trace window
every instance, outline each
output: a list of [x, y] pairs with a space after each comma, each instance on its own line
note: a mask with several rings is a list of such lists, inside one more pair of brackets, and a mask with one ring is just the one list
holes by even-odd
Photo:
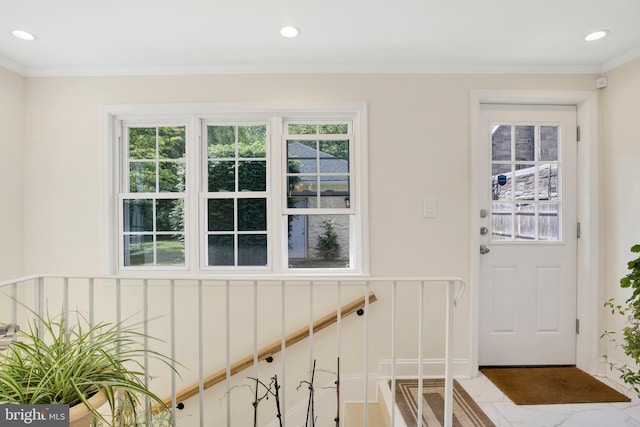
[[267, 124], [243, 125], [231, 125], [205, 124], [207, 164], [206, 173], [206, 266], [268, 266], [267, 201]]
[[114, 252], [119, 272], [162, 271], [193, 273], [216, 272], [235, 273], [365, 273], [367, 269], [366, 254], [366, 145], [364, 141], [364, 107], [359, 104], [345, 109], [328, 108], [325, 112], [300, 109], [281, 112], [254, 110], [248, 107], [235, 113], [224, 111], [192, 111], [194, 107], [184, 107], [191, 112], [186, 114], [178, 108], [172, 113], [154, 114], [136, 110], [135, 115], [116, 111], [109, 115], [113, 128], [117, 161], [115, 183], [118, 218]]
[[185, 241], [184, 212], [186, 164], [185, 159], [185, 126], [126, 127], [125, 147], [126, 152], [125, 173], [122, 181], [123, 191], [120, 195], [122, 211], [122, 265], [126, 267], [143, 266], [185, 266]]
[[494, 123], [491, 136], [492, 200], [492, 241], [558, 241], [562, 239], [560, 227], [561, 201], [560, 183], [562, 168], [560, 160], [561, 144], [560, 125], [535, 123], [530, 124]]
[[287, 219], [289, 227], [289, 240], [288, 263], [291, 268], [349, 268], [350, 263], [351, 229], [351, 220], [352, 216], [350, 183], [352, 134], [349, 123], [313, 123], [285, 123], [285, 139], [287, 154], [286, 170], [287, 188]]

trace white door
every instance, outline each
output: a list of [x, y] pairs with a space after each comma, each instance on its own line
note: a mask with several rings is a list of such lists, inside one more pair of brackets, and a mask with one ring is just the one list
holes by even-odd
[[480, 311], [479, 363], [483, 366], [575, 364], [576, 346], [576, 278], [577, 222], [576, 107], [513, 106], [483, 105], [480, 112], [481, 152], [485, 154], [479, 171], [481, 216], [480, 279], [479, 289]]
[[[306, 259], [307, 255], [307, 215], [296, 215], [291, 217], [288, 257], [290, 259]], [[296, 200], [294, 206], [300, 208], [307, 208], [307, 200]]]

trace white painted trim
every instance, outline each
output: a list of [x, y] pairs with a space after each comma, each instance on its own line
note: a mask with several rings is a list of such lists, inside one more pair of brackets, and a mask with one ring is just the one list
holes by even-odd
[[[395, 361], [395, 375], [396, 379], [414, 379], [418, 377], [419, 367], [418, 359], [402, 359]], [[445, 359], [423, 359], [422, 364], [423, 374], [423, 378], [442, 378], [445, 374]], [[469, 378], [475, 375], [475, 369], [471, 362], [471, 359], [454, 359], [453, 364], [453, 376], [459, 378]], [[392, 359], [384, 359], [379, 361], [379, 377], [383, 379], [392, 379]]]
[[[236, 120], [244, 117], [254, 119], [263, 112], [265, 119], [270, 115], [277, 114], [286, 115], [292, 113], [302, 116], [304, 113], [308, 113], [308, 117], [320, 118], [329, 117], [335, 118], [332, 113], [352, 113], [354, 118], [359, 115], [361, 121], [366, 118], [367, 105], [366, 101], [311, 101], [307, 102], [301, 101], [260, 101], [248, 102], [212, 102], [190, 103], [128, 104], [113, 104], [104, 106], [104, 112], [109, 115], [116, 116], [126, 116], [127, 120], [139, 120], [144, 121], [169, 119], [174, 120], [196, 114], [200, 118], [205, 118], [209, 115], [214, 115], [219, 118], [226, 114], [232, 119]], [[319, 116], [315, 113], [324, 114]]]
[[[340, 379], [340, 394], [343, 405], [340, 413], [344, 413], [344, 404], [349, 403], [362, 403], [364, 400], [363, 385], [367, 376], [366, 374], [343, 375]], [[316, 413], [321, 413], [326, 416], [326, 412], [323, 412], [323, 408], [335, 408], [336, 397], [335, 384], [331, 382], [322, 387], [317, 387], [314, 396], [314, 406]], [[286, 425], [295, 426], [305, 425], [305, 420], [309, 403], [305, 400], [303, 400], [292, 407], [287, 407], [286, 411], [283, 415], [286, 421]], [[379, 376], [375, 373], [368, 373], [369, 389], [368, 391], [369, 403], [377, 403], [379, 398], [378, 389]], [[278, 420], [274, 420], [265, 427], [275, 427], [279, 426]]]
[[[369, 378], [367, 395], [370, 403], [379, 403], [384, 400], [385, 409], [390, 408], [391, 393], [386, 381], [390, 380], [391, 360], [381, 360], [380, 365], [380, 374], [376, 373], [343, 375], [340, 380], [340, 392], [343, 405], [341, 413], [344, 413], [344, 405], [350, 403], [364, 403], [363, 387], [365, 382], [365, 377]], [[287, 408], [285, 416], [287, 425], [304, 425], [307, 408], [307, 401], [303, 400], [291, 408]], [[318, 413], [327, 401], [327, 407], [335, 407], [335, 391], [331, 382], [324, 388], [318, 388], [315, 394], [315, 408]], [[408, 359], [396, 361], [397, 371], [397, 379], [415, 379], [418, 371], [418, 359]], [[422, 361], [425, 368], [425, 377], [442, 378], [444, 374], [444, 359], [426, 359]], [[454, 376], [467, 378], [471, 377], [469, 360], [461, 359], [455, 361]], [[401, 427], [405, 426], [400, 413], [396, 411], [396, 427]], [[279, 425], [276, 419], [266, 427], [275, 427]], [[396, 405], [392, 406], [397, 409]], [[456, 376], [455, 372], [459, 372]]]
[[17, 63], [5, 57], [0, 55], [0, 66], [26, 77], [28, 69]]
[[640, 48], [636, 48], [624, 54], [610, 60], [602, 64], [601, 73], [604, 73], [623, 65], [631, 61], [640, 57]]
[[576, 105], [578, 112], [578, 123], [581, 127], [581, 139], [579, 153], [579, 196], [578, 217], [582, 224], [582, 235], [579, 241], [578, 266], [577, 313], [581, 323], [581, 332], [578, 336], [576, 346], [576, 365], [588, 373], [594, 374], [598, 372], [598, 316], [599, 310], [598, 289], [601, 273], [600, 234], [598, 184], [599, 180], [598, 119], [598, 93], [594, 91], [537, 91], [515, 90], [481, 90], [470, 92], [470, 150], [471, 156], [470, 169], [470, 231], [470, 269], [471, 315], [472, 323], [470, 336], [471, 366], [477, 375], [479, 339], [479, 299], [476, 285], [479, 281], [479, 254], [480, 236], [477, 232], [480, 226], [479, 212], [480, 208], [479, 202], [474, 195], [478, 193], [478, 163], [472, 160], [479, 158], [478, 126], [480, 103], [489, 103], [547, 105]]
[[22, 74], [26, 77], [72, 77], [95, 76], [146, 76], [191, 75], [258, 74], [508, 74], [598, 74], [602, 68], [602, 64], [450, 64], [418, 63], [414, 64], [400, 63], [369, 64], [365, 63], [352, 64], [336, 63], [326, 64], [261, 64], [246, 65], [240, 64], [212, 65], [143, 66], [103, 67], [30, 67], [24, 68]]
[[119, 137], [115, 124], [115, 118], [106, 108], [103, 112], [103, 141], [100, 167], [102, 176], [100, 201], [101, 205], [100, 227], [102, 242], [100, 245], [101, 251], [100, 257], [102, 261], [101, 266], [101, 270], [102, 274], [107, 275], [111, 274], [115, 271], [114, 266], [114, 260], [117, 260], [117, 250], [113, 236], [115, 235], [117, 228], [116, 202], [114, 184], [115, 180], [114, 173], [115, 171], [113, 165], [118, 161], [117, 144], [112, 144], [116, 137]]
[[637, 399], [638, 395], [635, 390], [620, 377], [620, 373], [615, 368], [611, 369], [610, 363], [616, 366], [623, 366], [624, 364], [611, 359], [607, 361], [603, 356], [598, 361], [600, 373], [594, 376], [604, 378], [609, 381], [603, 381], [618, 391], [628, 396], [633, 400]]
[[580, 321], [580, 333], [577, 340], [577, 366], [592, 374], [602, 374], [598, 369], [598, 345], [600, 340], [599, 315], [602, 311], [602, 302], [599, 298], [599, 288], [604, 270], [601, 266], [604, 257], [600, 242], [601, 238], [599, 166], [600, 152], [598, 121], [598, 92], [594, 91], [588, 99], [578, 104], [577, 117], [580, 128], [581, 140], [578, 144], [578, 217], [581, 224], [581, 237], [578, 241], [577, 290], [577, 316]]
[[378, 403], [380, 405], [380, 410], [383, 411], [386, 417], [384, 421], [389, 423], [385, 425], [392, 425], [391, 419], [393, 416], [394, 420], [393, 426], [397, 427], [408, 427], [402, 415], [398, 406], [393, 402], [391, 389], [388, 381], [378, 381]]
[[618, 363], [617, 361], [609, 359], [608, 361], [605, 357], [599, 357], [597, 362], [598, 364], [598, 371], [600, 375], [610, 379], [620, 385], [625, 385], [624, 381], [617, 375], [616, 375], [615, 371], [610, 369], [610, 363], [617, 365]]
[[359, 105], [357, 116], [353, 120], [353, 124], [355, 136], [355, 146], [360, 150], [354, 161], [354, 174], [357, 178], [355, 181], [355, 201], [359, 208], [360, 214], [356, 222], [354, 231], [357, 240], [361, 245], [360, 251], [356, 255], [358, 264], [362, 274], [369, 274], [370, 270], [369, 211], [368, 197], [369, 193], [368, 183], [369, 179], [368, 172], [369, 158], [368, 154], [369, 150], [368, 141], [368, 104], [364, 102]]
[[[107, 275], [115, 273], [137, 275], [147, 275], [155, 271], [161, 273], [182, 274], [186, 277], [214, 272], [233, 275], [260, 274], [270, 276], [275, 274], [304, 275], [310, 274], [330, 276], [347, 275], [369, 275], [368, 180], [367, 103], [362, 101], [312, 101], [308, 102], [238, 102], [106, 105], [103, 109], [104, 116], [103, 181], [102, 214], [103, 246], [103, 273]], [[239, 119], [270, 119], [276, 116], [283, 119], [300, 118], [353, 120], [355, 154], [352, 178], [354, 187], [353, 202], [356, 210], [353, 222], [351, 241], [358, 244], [357, 250], [351, 247], [351, 256], [357, 267], [343, 270], [311, 270], [305, 271], [287, 270], [283, 260], [287, 255], [273, 256], [274, 247], [286, 252], [286, 243], [283, 239], [279, 224], [274, 215], [279, 204], [271, 203], [269, 224], [272, 228], [269, 233], [275, 245], [271, 248], [270, 265], [266, 268], [244, 268], [238, 267], [231, 269], [204, 267], [204, 263], [199, 262], [193, 258], [195, 246], [200, 239], [189, 239], [195, 242], [190, 246], [192, 258], [187, 258], [185, 268], [123, 268], [119, 254], [122, 242], [114, 243], [113, 236], [119, 233], [119, 222], [111, 219], [120, 215], [118, 201], [114, 197], [116, 172], [121, 169], [122, 157], [114, 143], [116, 137], [121, 137], [121, 123], [156, 124], [176, 123], [185, 124], [193, 132], [201, 134], [204, 121], [211, 120], [229, 119], [235, 122]], [[202, 212], [202, 207], [187, 197], [187, 212], [193, 213], [190, 223], [192, 227], [202, 227], [194, 218], [195, 212]], [[273, 190], [267, 189], [267, 194], [283, 194], [280, 180], [272, 180]], [[200, 144], [199, 135], [186, 134], [192, 148]], [[278, 176], [283, 175], [283, 158], [279, 167], [271, 170], [270, 175]], [[271, 159], [280, 159], [282, 149], [271, 152]], [[193, 153], [188, 159], [195, 164], [201, 164]], [[271, 149], [282, 142], [273, 140], [272, 132]], [[195, 182], [193, 172], [188, 178]], [[203, 235], [192, 230], [192, 235]]]
[[8, 58], [0, 56], [0, 65], [25, 77], [71, 77], [100, 76], [157, 76], [180, 75], [216, 75], [239, 74], [403, 74], [567, 74], [595, 74], [604, 73], [635, 59], [640, 57], [640, 49], [637, 48], [602, 63], [584, 64], [449, 64], [423, 63], [348, 64], [340, 63], [314, 64], [234, 64], [216, 65], [212, 64], [198, 65], [152, 66], [137, 66], [71, 67], [30, 67], [19, 64]]

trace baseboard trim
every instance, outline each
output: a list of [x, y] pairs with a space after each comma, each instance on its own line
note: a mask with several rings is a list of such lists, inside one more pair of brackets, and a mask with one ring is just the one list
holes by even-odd
[[[418, 359], [402, 359], [395, 361], [395, 378], [402, 379], [417, 378], [419, 371], [419, 363]], [[445, 359], [423, 359], [422, 364], [424, 378], [434, 378], [443, 377], [445, 372]], [[459, 378], [470, 378], [474, 376], [477, 371], [472, 365], [470, 359], [455, 359], [453, 362], [453, 376]], [[392, 360], [388, 359], [380, 360], [379, 369], [381, 378], [392, 378]]]
[[[362, 374], [350, 374], [341, 376], [340, 383], [340, 393], [343, 404], [350, 403], [363, 403], [365, 399], [365, 391], [364, 386], [366, 375]], [[367, 380], [367, 396], [369, 403], [375, 403], [381, 400], [379, 383], [388, 381], [392, 375], [392, 359], [382, 359], [379, 364], [379, 373], [369, 373]], [[325, 385], [328, 388], [320, 388], [316, 390], [314, 403], [317, 413], [329, 413], [335, 410], [336, 395], [335, 390], [328, 387], [334, 387], [333, 383]], [[406, 379], [417, 378], [419, 364], [418, 359], [402, 359], [395, 361], [395, 378], [400, 379]], [[286, 425], [304, 425], [307, 411], [307, 402], [303, 401], [292, 407], [286, 407]], [[445, 368], [445, 359], [422, 359], [424, 378], [436, 378], [444, 376]], [[469, 359], [455, 359], [453, 365], [453, 375], [457, 378], [470, 378], [474, 376], [474, 369]], [[266, 427], [277, 427], [279, 422], [275, 421]], [[388, 402], [384, 403], [389, 406]]]
[[[611, 359], [600, 358], [598, 361], [598, 375], [605, 377], [625, 389], [630, 390], [632, 387], [625, 383], [620, 376], [619, 372], [615, 368], [615, 366], [619, 366], [623, 366], [624, 364]], [[613, 369], [611, 366], [614, 365]]]
[[[365, 392], [364, 388], [365, 378], [365, 374], [349, 374], [341, 376], [340, 383], [340, 393], [343, 404], [341, 411], [344, 412], [344, 404], [351, 403], [361, 403], [365, 401]], [[335, 412], [336, 397], [335, 384], [332, 382], [320, 387], [316, 387], [314, 406], [316, 413], [321, 414], [327, 414]], [[305, 425], [308, 405], [306, 399], [291, 407], [287, 407], [285, 417], [287, 425]], [[367, 390], [367, 396], [369, 403], [378, 403], [378, 383], [381, 377], [376, 373], [370, 373], [368, 377]], [[277, 420], [267, 425], [267, 427], [276, 427], [280, 425]]]

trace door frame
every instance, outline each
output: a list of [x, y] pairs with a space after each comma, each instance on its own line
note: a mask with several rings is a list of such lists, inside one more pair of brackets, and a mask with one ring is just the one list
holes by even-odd
[[480, 278], [480, 223], [479, 178], [480, 168], [476, 159], [481, 159], [484, 154], [480, 152], [478, 131], [480, 108], [480, 104], [575, 105], [577, 110], [577, 122], [580, 129], [580, 142], [578, 142], [577, 165], [578, 195], [577, 214], [581, 227], [581, 234], [577, 244], [577, 297], [576, 308], [581, 330], [576, 339], [576, 366], [589, 374], [602, 374], [606, 372], [606, 363], [598, 356], [599, 334], [598, 328], [601, 306], [598, 295], [602, 274], [601, 261], [599, 192], [598, 95], [597, 91], [541, 91], [519, 90], [471, 90], [470, 99], [470, 263], [471, 324], [470, 339], [472, 376], [478, 375], [479, 329], [479, 317], [480, 307], [477, 289]]

